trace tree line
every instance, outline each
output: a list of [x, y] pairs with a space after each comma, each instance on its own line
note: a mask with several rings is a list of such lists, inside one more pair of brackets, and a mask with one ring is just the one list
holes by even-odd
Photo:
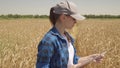
[[87, 18], [120, 18], [120, 15], [83, 15]]
[[[0, 18], [8, 19], [9, 18], [49, 18], [49, 16], [47, 15], [23, 15], [13, 14], [10, 14], [6, 15], [0, 15]], [[87, 18], [120, 18], [120, 15], [82, 15], [85, 16]]]
[[9, 14], [7, 15], [0, 15], [0, 18], [5, 18], [3, 19], [12, 18], [48, 18], [48, 16], [46, 15], [23, 15], [13, 14]]

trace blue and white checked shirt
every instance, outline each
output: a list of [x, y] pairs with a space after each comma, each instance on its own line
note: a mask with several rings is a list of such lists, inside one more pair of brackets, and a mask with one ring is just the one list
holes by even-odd
[[[37, 57], [36, 68], [67, 68], [67, 67], [69, 56], [67, 42], [60, 34], [56, 28], [54, 27], [48, 32], [47, 33], [41, 41], [38, 46], [38, 52]], [[73, 63], [76, 64], [78, 63], [78, 59], [80, 58], [76, 55], [76, 50], [74, 47], [74, 54]], [[74, 42], [73, 38], [68, 34], [69, 35], [71, 39], [71, 43], [73, 44]]]

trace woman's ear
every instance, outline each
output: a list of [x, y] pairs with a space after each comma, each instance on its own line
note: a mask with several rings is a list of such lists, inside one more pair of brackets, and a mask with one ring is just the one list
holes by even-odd
[[64, 22], [65, 20], [66, 19], [64, 14], [61, 14], [60, 19], [61, 22]]

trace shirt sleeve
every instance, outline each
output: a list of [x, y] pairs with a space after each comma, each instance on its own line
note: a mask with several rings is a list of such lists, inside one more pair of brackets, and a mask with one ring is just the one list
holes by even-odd
[[37, 57], [36, 68], [50, 68], [49, 66], [50, 64], [49, 65], [50, 61], [51, 56], [52, 57], [54, 50], [54, 48], [50, 41], [45, 41], [43, 42], [42, 40], [38, 46], [38, 52]]
[[76, 50], [74, 47], [75, 52], [74, 57], [74, 64], [77, 64], [80, 57], [78, 55], [77, 57]]

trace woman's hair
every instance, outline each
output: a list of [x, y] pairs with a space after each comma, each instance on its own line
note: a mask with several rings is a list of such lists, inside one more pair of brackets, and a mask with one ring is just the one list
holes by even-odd
[[[54, 8], [53, 6], [50, 10], [50, 14], [49, 18], [53, 26], [55, 26], [56, 22], [60, 16], [62, 14], [58, 14], [54, 13]], [[69, 35], [65, 32], [65, 34], [69, 42], [71, 42], [71, 39]], [[67, 14], [67, 16], [68, 16], [68, 15]]]
[[56, 22], [60, 16], [62, 14], [55, 14], [54, 12], [54, 8], [53, 6], [50, 10], [50, 14], [49, 17], [50, 21], [54, 27], [55, 23], [56, 25]]

